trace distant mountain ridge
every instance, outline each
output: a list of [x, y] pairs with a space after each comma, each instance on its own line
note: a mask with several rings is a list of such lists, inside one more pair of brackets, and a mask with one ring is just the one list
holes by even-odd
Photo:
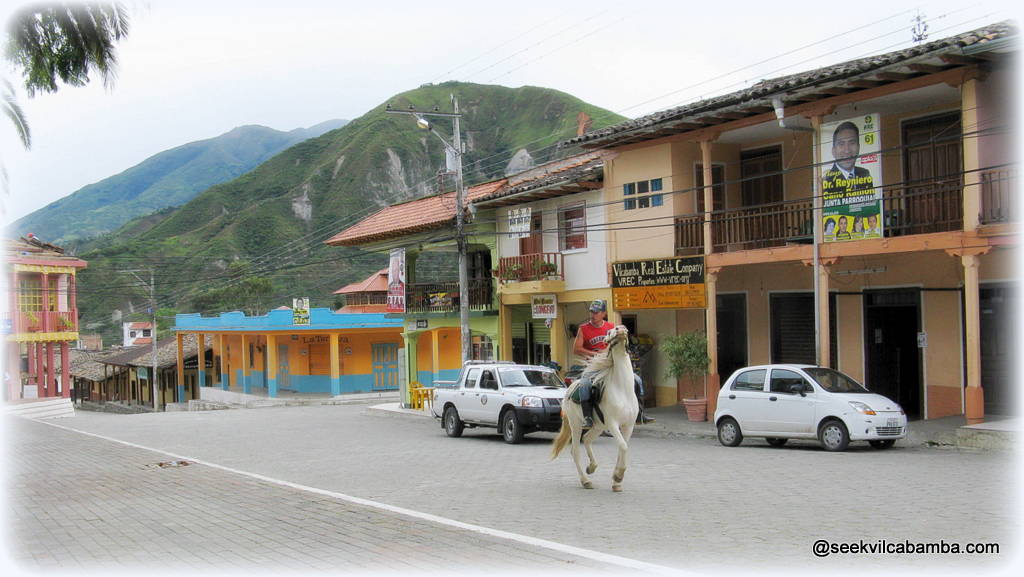
[[217, 137], [188, 143], [159, 153], [120, 173], [84, 187], [75, 192], [21, 218], [11, 224], [7, 234], [17, 236], [32, 232], [50, 242], [61, 244], [97, 236], [117, 229], [132, 219], [169, 207], [181, 206], [211, 186], [231, 180], [249, 171], [278, 153], [296, 144], [344, 126], [348, 121], [335, 118], [307, 128], [300, 128], [285, 132], [258, 125], [248, 125], [237, 127]]

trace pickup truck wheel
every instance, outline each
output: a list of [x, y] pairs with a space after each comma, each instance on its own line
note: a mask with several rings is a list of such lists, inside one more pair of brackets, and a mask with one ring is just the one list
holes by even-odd
[[459, 417], [458, 412], [454, 407], [449, 406], [444, 411], [443, 417], [444, 423], [444, 427], [446, 434], [450, 437], [459, 437], [462, 435], [464, 428], [464, 424]]
[[523, 427], [520, 424], [513, 410], [506, 410], [502, 417], [501, 424], [502, 435], [505, 442], [511, 444], [520, 444], [524, 437]]

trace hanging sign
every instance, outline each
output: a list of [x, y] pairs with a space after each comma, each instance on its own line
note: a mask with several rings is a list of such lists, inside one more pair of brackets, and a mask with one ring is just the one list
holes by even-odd
[[705, 265], [703, 256], [617, 262], [612, 264], [612, 292], [614, 307], [618, 309], [689, 309], [706, 307]]
[[819, 142], [822, 158], [821, 190], [823, 199], [822, 222], [823, 242], [834, 242], [879, 238], [883, 236], [881, 144], [879, 114], [868, 114], [822, 125], [819, 134]]
[[388, 278], [388, 286], [386, 312], [391, 313], [403, 313], [406, 311], [405, 258], [405, 248], [398, 248], [391, 251], [390, 256]]
[[510, 238], [525, 238], [530, 236], [531, 216], [532, 211], [531, 207], [521, 207], [508, 210], [508, 230]]
[[552, 319], [557, 318], [557, 298], [555, 294], [531, 295], [531, 304], [532, 318], [537, 319]]

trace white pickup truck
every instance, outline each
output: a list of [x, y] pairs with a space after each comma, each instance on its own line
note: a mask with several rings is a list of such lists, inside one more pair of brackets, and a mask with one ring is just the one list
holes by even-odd
[[442, 427], [449, 437], [460, 437], [465, 427], [497, 427], [506, 442], [513, 444], [521, 442], [525, 434], [536, 431], [558, 431], [561, 424], [561, 405], [566, 389], [556, 373], [548, 367], [516, 364], [506, 361], [468, 361], [452, 387], [436, 387], [431, 411], [434, 417], [441, 420]]

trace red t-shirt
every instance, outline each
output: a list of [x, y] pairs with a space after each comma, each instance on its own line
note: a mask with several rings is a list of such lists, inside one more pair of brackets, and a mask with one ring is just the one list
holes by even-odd
[[580, 326], [580, 330], [583, 340], [582, 346], [586, 349], [592, 351], [600, 351], [605, 349], [607, 345], [604, 341], [605, 336], [610, 332], [614, 330], [615, 326], [611, 322], [603, 321], [602, 327], [595, 327], [590, 321]]

